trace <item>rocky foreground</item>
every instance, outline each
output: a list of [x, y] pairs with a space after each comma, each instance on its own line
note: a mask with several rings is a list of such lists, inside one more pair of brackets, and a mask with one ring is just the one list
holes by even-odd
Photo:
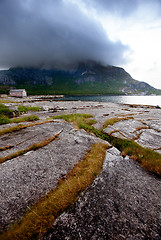
[[[76, 204], [69, 210], [61, 215], [54, 224], [53, 228], [46, 233], [41, 239], [114, 239], [128, 239], [132, 240], [149, 239], [157, 240], [161, 239], [161, 198], [160, 177], [150, 173], [145, 170], [127, 156], [123, 158], [117, 148], [113, 147], [107, 150], [106, 158], [104, 163], [103, 170], [93, 183], [81, 196]], [[6, 229], [9, 225], [21, 217], [29, 207], [57, 185], [57, 181], [69, 172], [73, 167], [85, 154], [90, 148], [92, 144], [101, 140], [83, 130], [77, 130], [73, 125], [62, 120], [53, 120], [53, 121], [39, 125], [28, 127], [20, 131], [3, 135], [0, 138], [1, 147], [12, 146], [11, 148], [0, 152], [0, 156], [6, 156], [21, 149], [23, 149], [36, 142], [40, 142], [53, 136], [58, 135], [56, 139], [47, 145], [35, 151], [30, 151], [23, 155], [0, 164], [0, 180], [1, 184], [0, 195], [0, 230]], [[119, 121], [103, 129], [110, 134], [122, 138], [134, 140], [141, 145], [161, 153], [161, 109], [148, 106], [124, 105], [120, 104], [96, 102], [63, 102], [43, 101], [29, 102], [27, 101], [22, 104], [33, 106], [40, 106], [44, 110], [34, 113], [40, 118], [39, 123], [45, 120], [49, 117], [61, 114], [78, 113], [87, 113], [92, 114], [97, 122], [94, 127], [101, 128], [106, 120], [110, 118], [118, 118], [133, 117], [126, 120]], [[16, 107], [19, 103], [7, 103], [11, 108]], [[6, 128], [17, 124], [1, 125], [1, 128]]]

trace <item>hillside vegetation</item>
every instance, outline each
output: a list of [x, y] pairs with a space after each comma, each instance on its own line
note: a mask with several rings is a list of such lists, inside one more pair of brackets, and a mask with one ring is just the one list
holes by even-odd
[[13, 68], [6, 70], [0, 71], [0, 93], [7, 93], [10, 87], [15, 88], [25, 88], [29, 94], [33, 95], [38, 94], [62, 94], [75, 95], [82, 94], [86, 95], [91, 94], [105, 94], [118, 95], [141, 94], [145, 95], [156, 94], [161, 94], [161, 90], [157, 90], [146, 83], [137, 81], [132, 78], [123, 68], [112, 66], [104, 66], [100, 64], [93, 62], [87, 62], [85, 63], [81, 63], [76, 67], [71, 70], [64, 70], [54, 69], [50, 70], [29, 68]]

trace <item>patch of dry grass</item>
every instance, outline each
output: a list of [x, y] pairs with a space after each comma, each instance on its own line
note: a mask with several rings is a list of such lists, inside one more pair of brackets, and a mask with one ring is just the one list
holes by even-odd
[[74, 204], [78, 197], [80, 193], [86, 189], [90, 185], [101, 170], [105, 156], [108, 145], [101, 143], [97, 143], [92, 146], [91, 150], [86, 155], [83, 160], [79, 161], [74, 167], [73, 169], [66, 177], [59, 181], [59, 184], [54, 191], [52, 191], [43, 198], [37, 202], [35, 206], [31, 207], [24, 217], [20, 221], [19, 223], [13, 225], [8, 231], [3, 233], [0, 237], [4, 240], [18, 240], [39, 239], [43, 232], [52, 226], [56, 218], [66, 209], [70, 206]]
[[0, 147], [0, 151], [5, 151], [5, 150], [15, 147], [12, 145], [8, 145], [4, 147]]
[[132, 113], [128, 114], [115, 114], [116, 116], [121, 117], [127, 117], [131, 116], [136, 115], [135, 113]]

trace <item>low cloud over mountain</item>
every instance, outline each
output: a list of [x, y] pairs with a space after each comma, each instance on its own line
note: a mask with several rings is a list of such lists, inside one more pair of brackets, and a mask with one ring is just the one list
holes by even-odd
[[17, 0], [0, 0], [0, 27], [1, 31], [0, 42], [0, 68], [20, 66], [47, 67], [47, 68], [60, 67], [68, 67], [80, 61], [93, 60], [107, 64], [116, 65], [121, 64], [125, 62], [124, 53], [128, 50], [127, 46], [123, 45], [120, 41], [114, 42], [110, 39], [101, 25], [95, 20], [91, 18], [81, 10], [79, 6], [72, 1], [66, 0]]

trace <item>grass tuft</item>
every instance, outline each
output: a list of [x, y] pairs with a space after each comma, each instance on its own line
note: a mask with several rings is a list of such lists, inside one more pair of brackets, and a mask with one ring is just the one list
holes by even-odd
[[39, 117], [35, 115], [29, 115], [31, 116], [26, 116], [19, 118], [14, 118], [10, 120], [10, 123], [18, 123], [22, 122], [35, 121], [39, 120]]
[[9, 123], [10, 121], [10, 119], [8, 119], [12, 116], [12, 112], [14, 111], [11, 110], [3, 104], [0, 104], [0, 125]]
[[61, 115], [52, 117], [52, 119], [62, 119], [68, 122], [73, 122], [77, 128], [80, 128], [81, 124], [85, 123], [87, 125], [91, 125], [96, 123], [97, 122], [93, 119], [88, 119], [94, 116], [90, 115], [91, 114], [83, 114], [75, 113], [77, 114], [73, 114]]
[[8, 231], [3, 233], [0, 237], [4, 240], [10, 240], [14, 239], [17, 240], [24, 239], [22, 240], [35, 239], [39, 239], [44, 232], [52, 226], [56, 218], [64, 211], [69, 207], [75, 203], [80, 193], [86, 189], [90, 185], [101, 170], [105, 156], [108, 145], [101, 143], [97, 143], [92, 146], [91, 150], [86, 155], [83, 160], [79, 161], [68, 175], [59, 182], [59, 184], [54, 191], [49, 192], [45, 197], [38, 201], [36, 205], [32, 207], [28, 207], [28, 211], [29, 210], [19, 223], [13, 225]]
[[35, 115], [29, 115], [31, 116], [27, 116], [19, 118], [15, 118], [9, 119], [8, 117], [4, 116], [0, 117], [0, 125], [4, 124], [13, 123], [17, 123], [31, 121], [35, 121], [39, 120], [39, 117]]
[[6, 124], [10, 123], [10, 119], [6, 116], [5, 115], [1, 115], [0, 118], [0, 125]]
[[4, 147], [0, 147], [0, 151], [4, 151], [8, 149], [10, 149], [14, 147], [13, 145], [8, 145]]
[[10, 115], [13, 111], [8, 108], [8, 107], [3, 104], [0, 104], [0, 115], [4, 115], [9, 117]]
[[18, 111], [21, 113], [27, 113], [29, 111], [38, 111], [42, 108], [38, 107], [33, 107], [21, 105], [18, 106]]

